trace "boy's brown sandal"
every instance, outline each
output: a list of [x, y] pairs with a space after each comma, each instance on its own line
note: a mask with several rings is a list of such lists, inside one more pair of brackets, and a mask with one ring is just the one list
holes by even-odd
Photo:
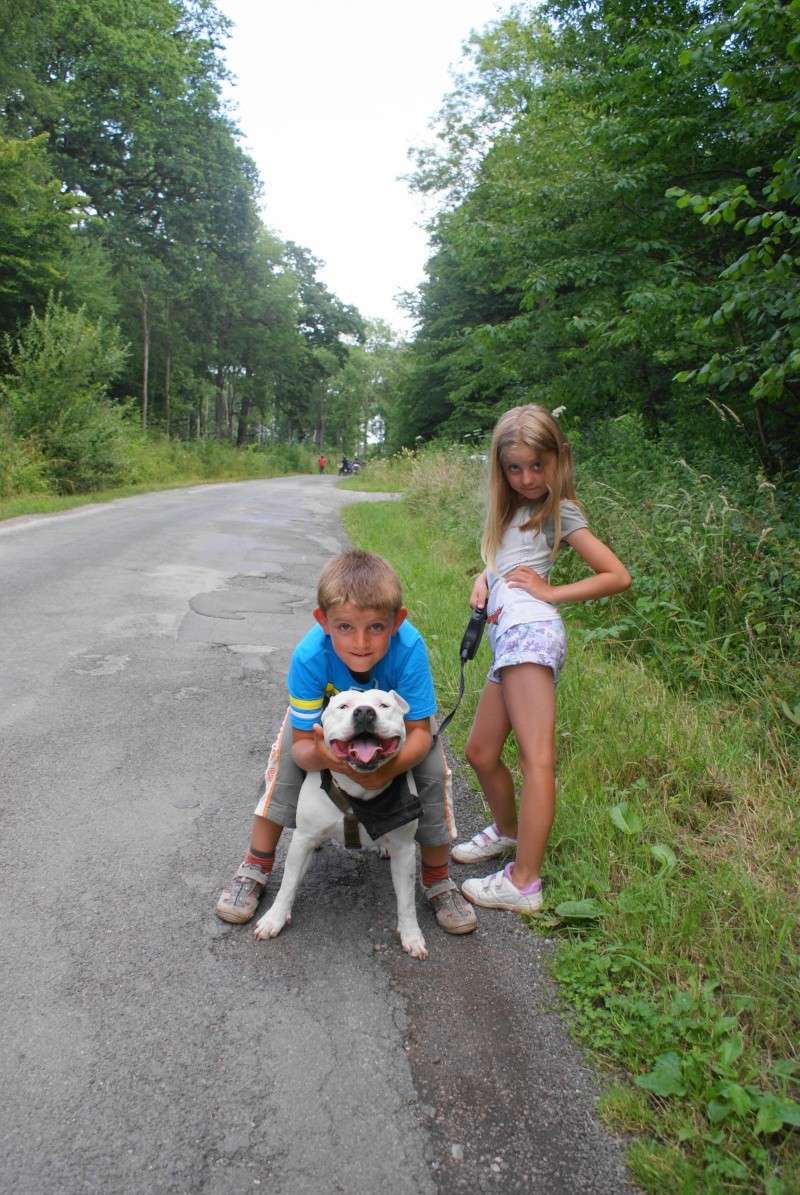
[[242, 924], [251, 920], [255, 913], [266, 886], [268, 875], [256, 866], [242, 862], [231, 883], [222, 893], [215, 908], [217, 915], [224, 921], [236, 924]]
[[423, 890], [434, 910], [437, 922], [446, 932], [453, 934], [467, 934], [477, 929], [477, 918], [473, 908], [462, 896], [456, 884], [449, 876]]

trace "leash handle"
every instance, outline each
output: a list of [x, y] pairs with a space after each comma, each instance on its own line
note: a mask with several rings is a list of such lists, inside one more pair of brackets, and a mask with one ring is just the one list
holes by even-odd
[[486, 606], [473, 609], [462, 639], [459, 653], [462, 662], [473, 659], [477, 652], [483, 633], [487, 618]]
[[460, 681], [458, 698], [454, 707], [441, 723], [437, 732], [437, 736], [443, 733], [455, 715], [461, 703], [465, 689], [465, 663], [475, 657], [482, 637], [487, 617], [486, 606], [473, 609], [462, 639], [459, 652], [460, 658]]

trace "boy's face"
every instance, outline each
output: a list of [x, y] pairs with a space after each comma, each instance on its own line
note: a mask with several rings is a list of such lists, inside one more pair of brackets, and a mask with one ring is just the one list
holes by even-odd
[[402, 607], [394, 613], [372, 608], [362, 608], [348, 602], [335, 605], [326, 612], [319, 608], [314, 610], [314, 617], [331, 639], [334, 650], [343, 663], [354, 673], [368, 673], [388, 652], [391, 637], [406, 617], [408, 611]]

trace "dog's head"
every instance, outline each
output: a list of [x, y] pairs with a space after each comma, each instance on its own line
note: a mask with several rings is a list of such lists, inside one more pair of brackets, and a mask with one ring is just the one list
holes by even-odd
[[330, 751], [356, 771], [370, 772], [394, 757], [402, 746], [406, 734], [404, 716], [410, 708], [407, 702], [394, 691], [371, 690], [366, 692], [345, 690], [332, 697], [321, 718], [325, 741]]

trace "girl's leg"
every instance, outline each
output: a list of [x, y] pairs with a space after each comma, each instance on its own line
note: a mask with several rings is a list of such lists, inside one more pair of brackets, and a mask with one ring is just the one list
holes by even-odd
[[493, 815], [497, 829], [501, 835], [512, 838], [517, 836], [517, 818], [515, 805], [513, 777], [501, 758], [503, 746], [512, 726], [506, 706], [502, 685], [487, 680], [479, 701], [466, 749], [466, 758], [477, 774], [480, 784]]
[[518, 747], [523, 784], [520, 800], [517, 853], [511, 876], [517, 888], [524, 888], [538, 878], [555, 811], [555, 688], [552, 670], [548, 667], [532, 663], [524, 663], [504, 668], [501, 673], [504, 704]]

